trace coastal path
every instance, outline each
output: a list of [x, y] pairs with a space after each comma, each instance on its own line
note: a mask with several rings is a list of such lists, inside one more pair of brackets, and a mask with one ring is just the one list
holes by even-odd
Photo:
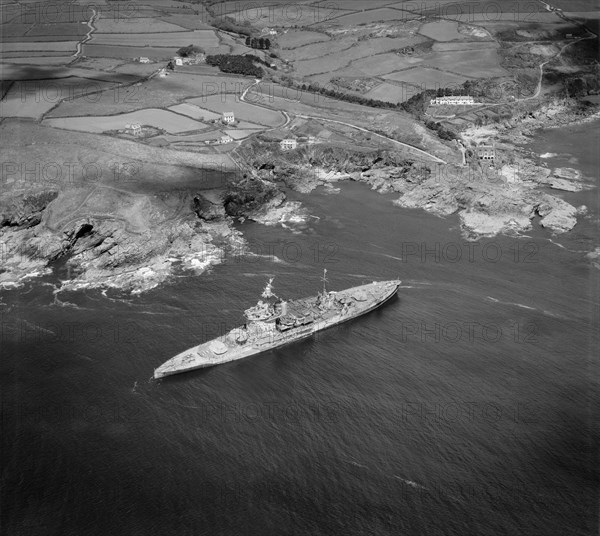
[[[384, 139], [412, 152], [414, 152], [421, 156], [424, 156], [440, 164], [444, 164], [448, 163], [436, 156], [424, 150], [404, 142], [399, 141], [384, 135], [362, 127], [352, 124], [336, 120], [320, 117], [308, 115], [295, 114], [297, 117], [305, 119], [314, 119], [323, 122], [328, 122], [335, 123], [362, 131], [374, 136]], [[247, 92], [253, 87], [260, 83], [261, 79], [255, 79], [254, 83], [246, 88], [240, 97], [241, 102], [246, 102], [245, 99]], [[284, 111], [282, 111], [286, 118], [286, 122], [284, 125], [276, 128], [282, 128], [288, 125], [291, 120], [288, 114]]]

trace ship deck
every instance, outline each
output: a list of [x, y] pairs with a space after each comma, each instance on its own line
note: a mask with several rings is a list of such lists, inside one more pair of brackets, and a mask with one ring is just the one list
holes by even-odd
[[309, 315], [313, 317], [312, 321], [294, 327], [288, 331], [281, 332], [276, 327], [274, 322], [253, 322], [248, 325], [249, 340], [243, 343], [236, 342], [235, 332], [242, 328], [236, 328], [220, 337], [191, 348], [177, 355], [156, 369], [154, 374], [156, 378], [239, 359], [306, 337], [317, 331], [359, 316], [379, 306], [395, 294], [400, 282], [396, 280], [364, 285], [331, 294], [331, 300], [328, 307], [323, 307], [319, 302], [319, 297], [302, 298], [288, 301], [286, 316], [301, 318]]

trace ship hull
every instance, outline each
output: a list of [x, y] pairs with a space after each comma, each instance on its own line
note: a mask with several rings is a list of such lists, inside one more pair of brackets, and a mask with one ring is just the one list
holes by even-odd
[[223, 337], [195, 346], [175, 356], [153, 371], [156, 379], [225, 363], [260, 354], [310, 337], [318, 332], [359, 317], [380, 307], [396, 294], [401, 281], [389, 281], [356, 287], [335, 294], [339, 297], [345, 297], [352, 296], [358, 292], [370, 294], [370, 298], [366, 297], [363, 304], [356, 305], [351, 312], [333, 314], [306, 325], [291, 329], [287, 332], [282, 332], [273, 331], [264, 335], [260, 340], [224, 349]]

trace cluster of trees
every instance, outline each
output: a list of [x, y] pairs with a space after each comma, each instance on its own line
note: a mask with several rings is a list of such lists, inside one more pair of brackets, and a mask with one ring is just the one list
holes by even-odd
[[261, 37], [259, 38], [247, 36], [245, 43], [245, 45], [255, 49], [262, 49], [266, 50], [270, 49], [271, 45], [270, 39]]
[[225, 16], [226, 17], [216, 17], [211, 20], [211, 25], [221, 30], [226, 31], [232, 33], [236, 33], [240, 35], [250, 37], [254, 30], [250, 23], [246, 20], [241, 23], [236, 22], [233, 18]]
[[178, 50], [177, 53], [180, 57], [187, 57], [192, 56], [198, 53], [203, 53], [204, 51], [203, 49], [199, 47], [192, 44], [191, 44], [186, 47], [183, 47]]
[[314, 84], [303, 84], [300, 86], [292, 82], [288, 82], [286, 78], [283, 83], [287, 82], [287, 85], [290, 85], [312, 93], [317, 93], [343, 101], [379, 108], [397, 108], [399, 105], [392, 103], [371, 99], [358, 95], [349, 94], [345, 92], [333, 88], [329, 88], [325, 86], [320, 86], [318, 83]]
[[264, 60], [259, 57], [252, 54], [245, 54], [245, 57], [249, 58], [251, 60], [256, 63], [260, 63], [268, 67], [270, 67], [270, 63]]
[[458, 138], [457, 134], [452, 130], [446, 127], [439, 122], [431, 121], [427, 121], [425, 124], [426, 127], [437, 132], [438, 137], [442, 139], [451, 141]]
[[240, 74], [250, 76], [257, 78], [263, 78], [264, 72], [262, 68], [255, 65], [252, 57], [246, 56], [224, 54], [226, 55], [212, 55], [206, 57], [206, 63], [213, 66], [217, 66], [222, 72], [229, 73]]
[[436, 97], [438, 92], [434, 90], [427, 90], [413, 96], [402, 104], [403, 109], [407, 112], [418, 117], [422, 116], [425, 112], [430, 103], [431, 99]]

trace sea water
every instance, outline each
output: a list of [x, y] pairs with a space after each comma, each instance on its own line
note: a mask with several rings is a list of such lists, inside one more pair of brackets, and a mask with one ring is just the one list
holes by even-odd
[[[591, 209], [571, 234], [559, 238], [536, 226], [527, 236], [464, 241], [457, 217], [438, 218], [419, 210], [400, 209], [391, 203], [397, 195], [380, 195], [363, 184], [344, 182], [337, 195], [318, 190], [309, 195], [289, 194], [307, 208], [311, 218], [282, 228], [247, 222], [240, 225], [254, 255], [230, 254], [222, 264], [201, 275], [183, 274], [138, 297], [111, 291], [55, 292], [58, 275], [2, 295], [2, 525], [4, 534], [177, 534], [182, 535], [363, 534], [589, 534], [597, 530], [598, 438], [593, 417], [597, 412], [597, 271], [584, 255], [592, 249], [598, 217], [597, 192], [557, 194]], [[398, 297], [371, 314], [318, 334], [313, 338], [241, 361], [152, 382], [153, 369], [177, 353], [243, 322], [242, 310], [254, 304], [269, 277], [274, 277], [274, 291], [284, 299], [312, 295], [321, 288], [324, 268], [332, 291], [376, 280], [403, 279]], [[554, 130], [544, 134], [530, 147], [538, 154], [557, 153], [550, 165], [578, 167], [593, 181], [599, 163], [589, 159], [591, 125], [574, 129], [568, 141]]]

